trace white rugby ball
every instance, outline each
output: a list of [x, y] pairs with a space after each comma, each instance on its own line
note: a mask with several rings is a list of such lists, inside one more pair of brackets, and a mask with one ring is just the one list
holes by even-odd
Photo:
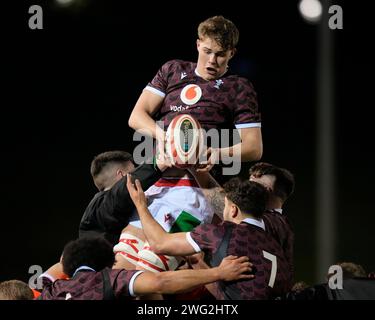
[[169, 157], [173, 165], [180, 168], [186, 168], [197, 163], [199, 158], [200, 153], [203, 146], [203, 135], [200, 123], [193, 117], [187, 114], [182, 114], [175, 117], [171, 122], [168, 127], [166, 135], [166, 145], [165, 147], [166, 153]]

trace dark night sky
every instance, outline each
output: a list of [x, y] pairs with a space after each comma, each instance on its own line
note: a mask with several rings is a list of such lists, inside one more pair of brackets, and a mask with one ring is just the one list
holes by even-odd
[[[28, 2], [11, 9], [4, 45], [1, 124], [2, 165], [1, 176], [1, 253], [0, 280], [15, 278], [28, 280], [28, 266], [36, 264], [46, 268], [57, 260], [65, 243], [76, 236], [81, 215], [96, 190], [89, 176], [89, 164], [94, 155], [107, 150], [132, 148], [132, 130], [128, 129], [127, 120], [142, 89], [165, 61], [175, 58], [195, 60], [196, 27], [200, 21], [212, 15], [222, 14], [236, 23], [240, 31], [239, 52], [231, 63], [232, 68], [250, 79], [257, 90], [263, 121], [264, 160], [290, 169], [296, 176], [297, 186], [295, 195], [286, 207], [296, 233], [296, 280], [314, 281], [315, 237], [314, 199], [315, 157], [316, 112], [317, 26], [306, 24], [299, 15], [296, 1], [231, 1], [226, 6], [208, 1], [207, 7], [159, 4], [140, 4], [130, 7], [127, 1], [89, 1], [86, 7], [74, 11], [55, 8], [52, 1], [40, 2], [44, 10], [44, 30], [28, 30]], [[373, 142], [370, 130], [373, 120], [369, 115], [374, 104], [371, 95], [374, 80], [368, 80], [374, 65], [374, 52], [369, 49], [373, 27], [362, 7], [341, 1], [332, 1], [344, 8], [344, 30], [332, 31], [335, 42], [334, 58], [336, 109], [336, 147], [338, 235], [337, 260], [348, 260], [360, 263], [368, 270], [375, 270], [375, 259], [372, 250], [375, 221], [371, 204], [373, 174], [372, 169]]]

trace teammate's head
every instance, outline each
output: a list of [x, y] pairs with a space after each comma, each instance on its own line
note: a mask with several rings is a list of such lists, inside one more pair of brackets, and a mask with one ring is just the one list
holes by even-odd
[[133, 159], [131, 155], [127, 152], [123, 151], [110, 151], [99, 154], [92, 160], [90, 171], [96, 186], [100, 191], [109, 189], [119, 180], [129, 172], [134, 169]]
[[263, 162], [259, 162], [252, 166], [249, 171], [249, 180], [257, 182], [263, 184], [269, 192], [269, 197], [267, 207], [272, 206], [278, 203], [281, 205], [288, 199], [293, 192], [295, 184], [294, 177], [292, 173], [286, 169], [278, 167], [268, 163]]
[[63, 268], [63, 272], [70, 277], [72, 277], [75, 271], [82, 266], [87, 266], [98, 272], [107, 267], [111, 268], [113, 265], [115, 260], [115, 256], [113, 252], [112, 246], [108, 241], [101, 237], [84, 237], [69, 242], [64, 248], [61, 261]]
[[254, 218], [260, 218], [265, 210], [267, 195], [267, 190], [259, 183], [238, 178], [233, 178], [224, 184], [225, 195], [225, 205], [223, 213], [224, 220], [240, 223], [245, 218], [250, 216]]
[[226, 19], [222, 16], [214, 16], [200, 23], [198, 27], [198, 36], [197, 43], [198, 57], [197, 70], [200, 76], [206, 80], [212, 80], [217, 79], [225, 73], [228, 67], [228, 63], [235, 53], [235, 48], [238, 42], [239, 36], [239, 31], [232, 21]]
[[300, 282], [296, 282], [292, 287], [291, 291], [295, 292], [299, 292], [309, 287], [309, 286], [306, 282], [302, 281], [298, 281]]
[[[344, 279], [347, 279], [359, 277], [367, 277], [367, 273], [361, 265], [351, 262], [339, 262], [334, 265], [339, 266], [340, 266], [342, 270], [342, 274]], [[327, 276], [328, 280], [333, 274], [328, 274]]]
[[10, 281], [5, 281], [1, 283], [0, 284], [0, 300], [31, 300], [35, 297], [32, 291], [29, 286], [25, 283], [21, 281], [17, 280], [8, 280]]

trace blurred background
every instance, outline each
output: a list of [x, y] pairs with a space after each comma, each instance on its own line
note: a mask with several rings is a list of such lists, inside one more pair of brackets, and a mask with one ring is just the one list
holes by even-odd
[[[261, 112], [264, 149], [263, 160], [290, 169], [296, 176], [296, 190], [285, 209], [294, 228], [296, 281], [302, 280], [311, 284], [324, 281], [322, 271], [337, 261], [350, 261], [361, 264], [367, 271], [375, 271], [375, 258], [373, 253], [375, 218], [372, 200], [374, 174], [372, 128], [374, 50], [370, 48], [374, 27], [370, 21], [371, 11], [362, 5], [347, 1], [332, 1], [330, 5], [340, 5], [343, 10], [343, 29], [330, 30], [325, 19], [313, 22], [315, 13], [319, 11], [313, 3], [310, 21], [304, 18], [299, 9], [299, 1], [239, 1], [196, 3], [161, 2], [153, 3], [106, 0], [50, 0], [46, 1], [16, 1], [8, 11], [4, 9], [5, 33], [2, 46], [2, 56], [1, 165], [1, 250], [0, 281], [15, 278], [28, 281], [30, 265], [41, 265], [44, 270], [58, 260], [65, 243], [78, 236], [78, 227], [82, 214], [96, 190], [89, 173], [90, 161], [99, 152], [116, 149], [133, 150], [132, 133], [126, 122], [138, 96], [163, 63], [171, 59], [196, 60], [196, 30], [199, 22], [211, 16], [220, 14], [232, 20], [240, 30], [238, 52], [229, 65], [234, 71], [250, 79], [256, 89]], [[43, 30], [29, 30], [29, 6], [38, 3], [43, 9]], [[323, 14], [329, 9], [323, 4]]]

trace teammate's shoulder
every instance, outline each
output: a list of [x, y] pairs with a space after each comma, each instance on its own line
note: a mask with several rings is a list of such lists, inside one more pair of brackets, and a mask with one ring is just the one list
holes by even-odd
[[285, 213], [281, 213], [275, 210], [266, 210], [263, 214], [263, 218], [266, 217], [268, 217], [272, 219], [282, 219], [284, 218], [283, 214]]
[[195, 234], [196, 233], [203, 234], [214, 232], [216, 232], [215, 233], [223, 228], [222, 224], [202, 223], [194, 229]]
[[224, 220], [217, 226], [221, 226], [219, 227], [223, 229], [232, 228], [236, 228], [240, 227], [240, 224], [229, 221]]

